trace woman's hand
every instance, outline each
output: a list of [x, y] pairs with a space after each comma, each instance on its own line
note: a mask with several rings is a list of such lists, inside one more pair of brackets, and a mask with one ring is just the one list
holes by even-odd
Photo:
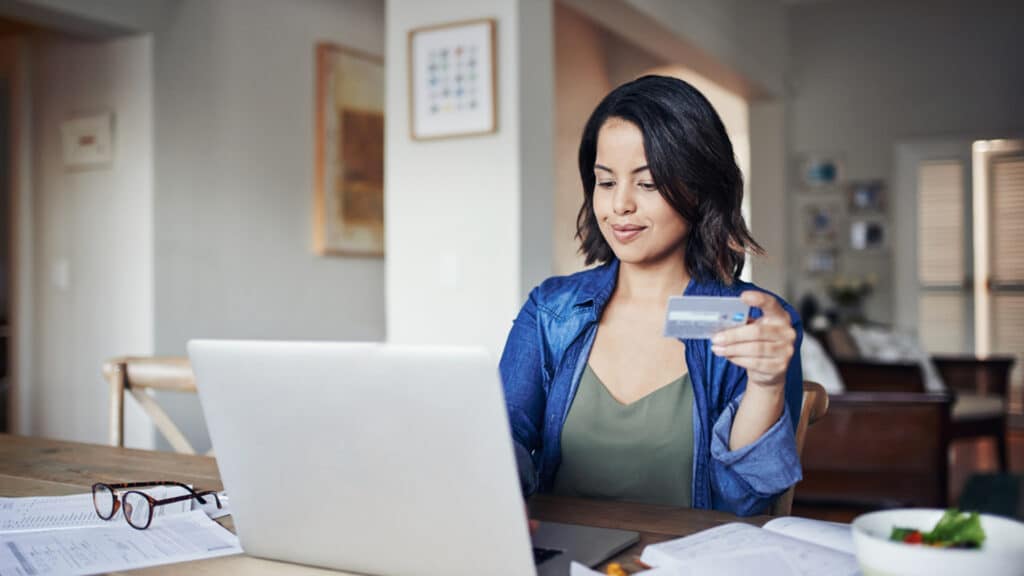
[[791, 324], [791, 318], [774, 296], [760, 291], [744, 291], [740, 297], [745, 304], [762, 309], [763, 316], [746, 325], [721, 331], [712, 338], [712, 352], [747, 370], [748, 384], [763, 386], [775, 386], [784, 384], [786, 372], [793, 356], [796, 333]]
[[729, 443], [730, 450], [738, 450], [754, 442], [778, 420], [784, 411], [785, 375], [794, 352], [796, 333], [791, 324], [790, 316], [772, 295], [758, 291], [746, 291], [741, 294], [741, 299], [748, 305], [760, 308], [764, 316], [744, 326], [721, 331], [712, 338], [712, 352], [747, 370], [748, 385], [733, 420]]

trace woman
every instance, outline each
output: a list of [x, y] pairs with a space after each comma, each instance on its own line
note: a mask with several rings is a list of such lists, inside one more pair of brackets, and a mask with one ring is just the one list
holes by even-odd
[[[798, 356], [801, 327], [793, 309], [781, 299], [739, 279], [746, 252], [763, 252], [749, 233], [741, 215], [742, 179], [722, 122], [707, 100], [688, 83], [667, 77], [646, 76], [615, 89], [598, 105], [585, 127], [578, 156], [584, 196], [576, 229], [587, 264], [597, 262], [603, 265], [570, 276], [550, 278], [534, 289], [514, 322], [500, 364], [522, 487], [526, 495], [539, 491], [586, 497], [650, 502], [723, 510], [742, 515], [764, 512], [774, 498], [802, 478], [793, 434], [803, 388]], [[751, 307], [752, 323], [717, 333], [712, 340], [679, 340], [662, 336], [667, 300], [677, 295], [738, 296]]]

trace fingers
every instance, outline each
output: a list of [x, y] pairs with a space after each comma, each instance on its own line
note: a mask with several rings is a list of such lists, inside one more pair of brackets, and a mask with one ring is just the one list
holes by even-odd
[[716, 346], [727, 346], [739, 343], [757, 341], [770, 340], [768, 341], [781, 340], [791, 342], [795, 340], [796, 332], [788, 323], [783, 324], [763, 322], [759, 319], [753, 323], [720, 331], [712, 337], [712, 344]]
[[760, 308], [763, 313], [763, 318], [777, 320], [784, 320], [787, 324], [791, 322], [789, 315], [778, 301], [773, 295], [763, 292], [755, 290], [749, 290], [741, 293], [740, 297], [743, 302], [750, 306]]
[[745, 304], [762, 309], [763, 314], [759, 319], [746, 325], [721, 331], [713, 336], [711, 349], [714, 354], [727, 359], [733, 364], [746, 370], [751, 381], [762, 383], [777, 383], [785, 373], [795, 352], [796, 330], [792, 327], [790, 316], [775, 297], [769, 294], [757, 291], [747, 291], [740, 295]]
[[741, 356], [739, 357], [728, 357], [729, 362], [747, 370], [750, 380], [760, 382], [775, 380], [785, 373], [788, 367], [788, 360], [783, 361], [782, 357], [753, 357]]
[[772, 358], [776, 357], [783, 358], [788, 362], [793, 350], [792, 342], [781, 340], [763, 340], [738, 343], [726, 346], [713, 345], [712, 350], [716, 355], [729, 358], [747, 357], [752, 358]]

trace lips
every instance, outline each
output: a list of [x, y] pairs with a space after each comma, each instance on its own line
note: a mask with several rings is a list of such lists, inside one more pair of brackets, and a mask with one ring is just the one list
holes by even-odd
[[632, 240], [647, 228], [646, 227], [633, 224], [623, 224], [619, 225], [613, 225], [611, 226], [613, 234], [619, 243], [626, 243]]

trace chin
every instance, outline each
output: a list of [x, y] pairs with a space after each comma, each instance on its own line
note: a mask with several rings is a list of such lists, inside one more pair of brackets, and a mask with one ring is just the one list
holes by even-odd
[[649, 247], [626, 245], [611, 245], [613, 253], [620, 263], [638, 266], [648, 266], [662, 263], [676, 256], [678, 252], [674, 250], [657, 251], [649, 249]]

